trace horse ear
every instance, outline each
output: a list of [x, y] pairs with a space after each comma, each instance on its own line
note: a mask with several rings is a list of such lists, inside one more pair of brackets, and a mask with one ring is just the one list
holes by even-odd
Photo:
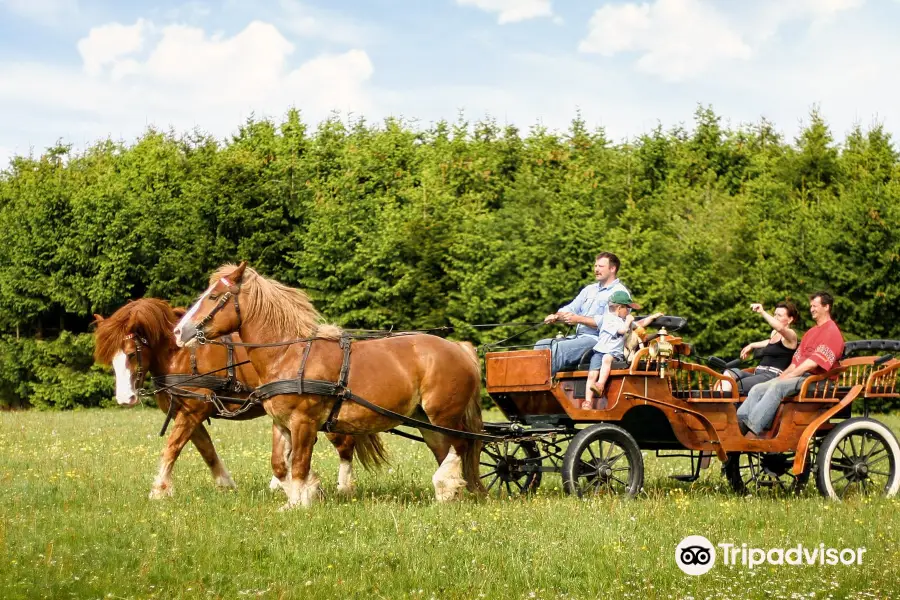
[[94, 328], [98, 326], [103, 320], [104, 322], [104, 318], [102, 315], [94, 313], [93, 315], [94, 319], [88, 326], [90, 328]]
[[240, 265], [227, 277], [235, 283], [240, 283], [246, 267], [247, 265], [246, 261], [241, 261]]

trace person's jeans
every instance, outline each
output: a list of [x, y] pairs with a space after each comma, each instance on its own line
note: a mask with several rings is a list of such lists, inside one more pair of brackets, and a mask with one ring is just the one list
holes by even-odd
[[778, 408], [783, 399], [799, 392], [803, 382], [809, 375], [805, 375], [783, 379], [773, 379], [756, 385], [751, 389], [747, 398], [737, 410], [737, 418], [739, 422], [743, 422], [753, 433], [759, 435], [771, 426]]
[[764, 370], [758, 370], [752, 373], [738, 369], [726, 369], [725, 374], [730, 376], [737, 381], [740, 395], [746, 395], [755, 386], [761, 383], [771, 380], [779, 376], [775, 372]]
[[561, 339], [549, 338], [540, 340], [534, 344], [534, 349], [551, 348], [551, 372], [554, 374], [560, 371], [577, 366], [582, 356], [586, 350], [591, 349], [597, 342], [596, 336], [584, 335], [576, 337], [573, 336]]

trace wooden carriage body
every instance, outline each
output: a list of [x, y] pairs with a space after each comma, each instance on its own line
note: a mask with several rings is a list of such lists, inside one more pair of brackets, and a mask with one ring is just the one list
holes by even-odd
[[876, 356], [845, 359], [829, 373], [808, 378], [798, 394], [783, 401], [770, 431], [761, 436], [740, 433], [736, 416], [737, 409], [746, 398], [739, 396], [734, 380], [702, 364], [690, 361], [690, 346], [678, 337], [663, 335], [660, 339], [672, 344], [675, 353], [665, 361], [654, 357], [650, 347], [641, 348], [629, 362], [614, 364], [606, 387], [608, 404], [604, 410], [585, 410], [580, 407], [585, 394], [587, 370], [577, 370], [551, 373], [550, 349], [492, 352], [485, 355], [486, 390], [509, 421], [532, 425], [551, 424], [573, 429], [579, 424], [611, 423], [627, 431], [643, 450], [688, 450], [715, 454], [724, 462], [730, 453], [795, 453], [794, 472], [801, 473], [807, 465], [808, 449], [815, 439], [825, 436], [834, 426], [834, 420], [849, 418], [851, 403], [858, 398], [899, 397], [900, 360], [895, 359], [879, 364]]

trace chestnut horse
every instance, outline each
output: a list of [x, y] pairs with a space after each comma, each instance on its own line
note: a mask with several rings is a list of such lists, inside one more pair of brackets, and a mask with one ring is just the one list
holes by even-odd
[[[322, 326], [320, 316], [304, 292], [264, 277], [243, 264], [222, 266], [211, 278], [209, 287], [180, 321], [174, 332], [179, 346], [200, 341], [238, 332], [247, 344], [249, 356], [260, 377], [260, 384], [296, 379], [301, 368], [305, 379], [339, 383], [344, 364], [344, 350], [333, 325]], [[474, 346], [430, 335], [410, 334], [351, 341], [346, 384], [353, 394], [383, 408], [436, 425], [469, 432], [481, 432], [480, 371]], [[396, 419], [381, 415], [350, 400], [341, 403], [335, 415], [331, 414], [338, 397], [299, 392], [278, 394], [261, 401], [289, 443], [286, 461], [290, 463], [286, 507], [311, 504], [318, 496], [319, 481], [311, 470], [311, 457], [317, 434], [326, 422], [333, 423], [332, 431], [353, 434], [386, 431], [402, 423]], [[464, 486], [475, 492], [484, 492], [478, 473], [481, 443], [420, 428], [423, 437], [440, 465], [432, 479], [438, 502], [456, 499]]]
[[[191, 352], [177, 347], [172, 331], [177, 321], [184, 313], [184, 309], [173, 309], [166, 301], [150, 298], [132, 300], [107, 319], [95, 314], [95, 361], [114, 366], [116, 381], [116, 400], [120, 405], [133, 406], [138, 403], [138, 390], [142, 389], [146, 374], [156, 377], [173, 374], [190, 374]], [[237, 487], [218, 455], [203, 421], [217, 415], [217, 407], [202, 398], [162, 392], [157, 394], [158, 407], [168, 414], [170, 403], [174, 401], [174, 425], [161, 456], [160, 469], [151, 489], [150, 498], [160, 498], [174, 493], [171, 475], [174, 464], [188, 440], [192, 441], [209, 467], [217, 485], [226, 488]], [[337, 450], [340, 458], [338, 489], [345, 494], [353, 491], [352, 460], [354, 451], [365, 468], [380, 466], [385, 460], [383, 445], [376, 435], [359, 439], [341, 434], [329, 434], [329, 439]], [[222, 369], [213, 375], [224, 376], [228, 361], [227, 349], [220, 345], [206, 345], [195, 351], [196, 371], [202, 373]], [[284, 441], [278, 428], [273, 426], [272, 489], [281, 488], [288, 471], [284, 462]], [[250, 364], [234, 366], [234, 374], [245, 389], [258, 385], [257, 373]], [[258, 405], [254, 405], [233, 419], [252, 419], [265, 415], [265, 411]], [[247, 361], [247, 355], [242, 347], [236, 345], [233, 359], [235, 363]], [[190, 392], [205, 394], [210, 390], [192, 387], [189, 383], [179, 387]], [[247, 398], [248, 392], [225, 392], [228, 397]], [[221, 399], [228, 410], [235, 410], [240, 404]]]

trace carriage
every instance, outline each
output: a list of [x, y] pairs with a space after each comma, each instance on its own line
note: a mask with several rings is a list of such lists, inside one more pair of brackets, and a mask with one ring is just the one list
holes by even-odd
[[[603, 410], [581, 409], [586, 387], [588, 352], [574, 369], [552, 373], [550, 349], [502, 350], [485, 353], [485, 389], [508, 421], [485, 424], [485, 430], [499, 439], [484, 444], [482, 455], [482, 478], [490, 493], [501, 495], [533, 492], [540, 484], [543, 472], [560, 472], [565, 492], [581, 496], [600, 492], [633, 496], [642, 489], [644, 477], [643, 451], [652, 451], [662, 457], [690, 457], [691, 471], [674, 478], [694, 482], [716, 456], [730, 485], [738, 492], [769, 490], [798, 493], [813, 474], [820, 494], [837, 500], [856, 493], [894, 495], [900, 488], [900, 447], [891, 429], [869, 416], [869, 400], [900, 397], [900, 361], [887, 353], [900, 351], [900, 341], [878, 340], [847, 342], [843, 359], [828, 373], [807, 378], [798, 394], [781, 403], [771, 429], [760, 436], [742, 436], [735, 413], [742, 400], [732, 378], [709, 365], [723, 367], [722, 361], [696, 359], [692, 346], [676, 333], [687, 324], [685, 318], [668, 316], [657, 319], [651, 326], [658, 329], [627, 362], [614, 362], [607, 387], [608, 404]], [[863, 417], [851, 417], [851, 403], [861, 402]]]
[[[643, 452], [690, 457], [691, 471], [676, 478], [692, 482], [717, 456], [733, 489], [799, 491], [814, 472], [820, 494], [837, 500], [853, 494], [894, 496], [900, 489], [900, 446], [890, 429], [868, 415], [870, 400], [900, 397], [900, 361], [889, 353], [900, 352], [900, 341], [878, 340], [848, 343], [836, 369], [806, 379], [798, 394], [781, 403], [770, 430], [759, 436], [741, 434], [735, 414], [743, 399], [733, 378], [713, 368], [716, 361], [697, 359], [690, 344], [676, 333], [687, 324], [684, 318], [663, 315], [649, 325], [659, 331], [644, 338], [627, 362], [613, 363], [605, 391], [609, 401], [602, 410], [582, 409], [588, 374], [587, 353], [573, 369], [552, 373], [550, 349], [493, 349], [485, 353], [483, 370], [473, 345], [419, 332], [384, 332], [361, 335], [319, 322], [319, 315], [304, 292], [265, 278], [244, 264], [223, 266], [211, 277], [209, 288], [173, 328], [173, 315], [158, 319], [160, 332], [153, 336], [133, 318], [112, 319], [123, 326], [109, 330], [109, 359], [117, 351], [128, 390], [141, 382], [152, 350], [165, 353], [176, 343], [182, 356], [193, 342], [244, 348], [260, 384], [241, 398], [230, 398], [238, 407], [228, 413], [235, 415], [263, 406], [273, 421], [273, 473], [289, 499], [286, 507], [311, 504], [319, 495], [319, 481], [311, 469], [311, 454], [318, 430], [349, 440], [348, 453], [364, 449], [376, 465], [382, 458], [375, 433], [389, 431], [425, 442], [440, 465], [432, 478], [437, 501], [456, 499], [463, 488], [509, 495], [536, 490], [544, 472], [560, 472], [565, 492], [581, 496], [597, 493], [637, 494], [644, 486]], [[481, 382], [507, 421], [483, 423], [481, 412]], [[350, 454], [341, 453], [339, 489], [352, 489]], [[239, 366], [223, 354], [207, 374]], [[193, 404], [213, 402], [216, 393], [191, 394]], [[421, 437], [396, 429], [400, 424], [420, 430]], [[216, 339], [239, 332], [242, 343]], [[860, 402], [862, 417], [852, 417], [851, 404]], [[172, 384], [155, 390], [172, 396]], [[137, 352], [138, 339], [149, 352]]]

